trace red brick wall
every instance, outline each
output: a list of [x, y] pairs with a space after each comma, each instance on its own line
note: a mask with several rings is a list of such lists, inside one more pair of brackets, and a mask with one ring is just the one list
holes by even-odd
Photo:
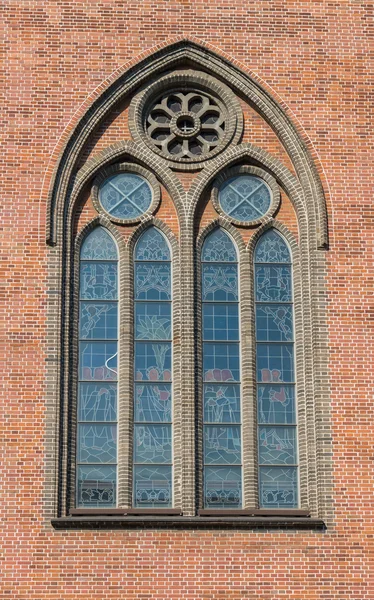
[[[92, 0], [3, 0], [1, 26], [5, 29], [3, 93], [6, 97], [0, 115], [4, 143], [0, 158], [3, 189], [1, 199], [1, 305], [3, 373], [1, 464], [2, 487], [1, 518], [0, 597], [19, 600], [111, 599], [234, 600], [257, 598], [267, 600], [374, 599], [373, 520], [373, 343], [372, 336], [374, 263], [373, 258], [372, 170], [373, 138], [370, 123], [370, 97], [369, 29], [373, 3], [350, 1], [169, 0], [144, 1]], [[89, 95], [116, 70], [159, 44], [180, 35], [194, 36], [238, 61], [282, 102], [311, 148], [325, 186], [329, 215], [330, 249], [327, 254], [329, 302], [328, 310], [333, 448], [335, 521], [325, 532], [279, 531], [56, 531], [42, 522], [43, 511], [45, 410], [46, 310], [46, 189], [65, 132], [70, 130]], [[246, 130], [248, 142], [256, 134], [261, 144], [283, 160], [282, 151], [270, 130], [259, 122]], [[92, 140], [93, 152], [110, 142], [105, 136]], [[124, 113], [113, 120], [111, 128], [123, 131]], [[295, 223], [291, 205], [284, 203], [285, 219]], [[83, 224], [92, 212], [87, 203], [80, 218]], [[170, 216], [170, 203], [158, 211]]]

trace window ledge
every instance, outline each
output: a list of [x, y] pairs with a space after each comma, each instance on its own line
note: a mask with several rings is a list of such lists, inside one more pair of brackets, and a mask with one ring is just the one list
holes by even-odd
[[117, 529], [144, 528], [203, 529], [303, 529], [326, 530], [324, 520], [302, 516], [267, 516], [263, 515], [253, 516], [242, 515], [230, 516], [225, 515], [219, 516], [196, 516], [192, 517], [156, 514], [128, 515], [88, 515], [84, 514], [52, 519], [51, 524], [56, 529]]

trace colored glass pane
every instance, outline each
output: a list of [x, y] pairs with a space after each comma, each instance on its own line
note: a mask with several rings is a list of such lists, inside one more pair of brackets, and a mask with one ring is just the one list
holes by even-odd
[[116, 467], [110, 466], [91, 465], [87, 466], [79, 466], [77, 474], [77, 503], [79, 507], [92, 508], [112, 507], [116, 505]]
[[291, 263], [291, 259], [290, 252], [286, 243], [280, 235], [275, 230], [271, 229], [262, 235], [256, 246], [255, 255], [255, 259], [256, 263]]
[[150, 227], [143, 233], [136, 244], [135, 255], [135, 261], [170, 261], [171, 259], [169, 248], [165, 237], [154, 227]]
[[138, 465], [134, 467], [134, 505], [138, 507], [149, 508], [159, 508], [172, 506], [172, 466], [165, 466]]
[[240, 385], [236, 384], [204, 384], [204, 419], [205, 423], [240, 423]]
[[117, 251], [115, 242], [103, 227], [96, 227], [92, 232], [87, 235], [81, 247], [80, 256], [80, 260], [104, 260], [106, 261], [117, 260]]
[[99, 200], [104, 210], [114, 217], [122, 219], [130, 219], [137, 218], [148, 210], [151, 206], [153, 194], [151, 187], [145, 178], [133, 173], [119, 173], [106, 179], [100, 187], [99, 194]]
[[226, 509], [231, 508], [236, 509], [241, 508], [242, 502], [242, 478], [241, 467], [229, 466], [231, 467], [215, 466], [214, 467], [206, 466], [204, 474], [204, 498], [206, 508]]
[[171, 267], [170, 263], [150, 262], [140, 262], [135, 264], [135, 287], [136, 293], [135, 300], [147, 300], [152, 301], [171, 300]]
[[283, 509], [290, 508], [298, 507], [298, 493], [297, 468], [271, 467], [260, 467], [259, 478], [259, 493], [260, 505], [264, 508], [279, 508]]
[[219, 203], [222, 209], [230, 218], [243, 222], [255, 221], [265, 215], [269, 209], [271, 204], [271, 195], [270, 190], [265, 182], [261, 179], [255, 176], [247, 174], [243, 174], [231, 178], [224, 182], [219, 191], [218, 198]]
[[215, 229], [212, 233], [208, 235], [204, 243], [201, 260], [204, 262], [237, 262], [237, 255], [235, 247], [229, 236], [221, 229]]
[[103, 303], [91, 302], [80, 302], [80, 337], [83, 339], [117, 339], [118, 333], [117, 310], [117, 303], [111, 303], [107, 302]]
[[225, 302], [238, 302], [238, 276], [237, 265], [217, 264], [202, 264], [202, 301]]

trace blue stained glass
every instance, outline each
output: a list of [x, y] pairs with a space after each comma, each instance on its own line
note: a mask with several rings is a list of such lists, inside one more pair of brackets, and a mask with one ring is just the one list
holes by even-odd
[[135, 264], [135, 300], [150, 300], [154, 301], [167, 300], [171, 300], [171, 267], [170, 263], [145, 262], [143, 263], [140, 262]]
[[226, 302], [230, 301], [234, 302], [238, 302], [238, 270], [237, 265], [217, 264], [202, 264], [202, 297], [203, 301]]
[[97, 227], [87, 235], [81, 247], [80, 256], [81, 260], [117, 260], [117, 248], [113, 239], [103, 227]]
[[298, 493], [297, 472], [297, 468], [271, 467], [260, 467], [260, 473], [259, 477], [260, 483], [260, 505], [264, 508], [294, 508], [298, 506]]
[[255, 267], [256, 293], [256, 301], [265, 302], [292, 302], [292, 297], [291, 266], [281, 265], [283, 266], [257, 265]]
[[116, 463], [117, 435], [117, 429], [116, 425], [79, 424], [78, 429], [78, 462], [83, 463]]
[[291, 263], [291, 257], [290, 252], [286, 243], [281, 236], [281, 235], [272, 229], [270, 229], [262, 235], [256, 246], [255, 255], [255, 262], [260, 263]]
[[152, 202], [153, 193], [150, 184], [142, 177], [133, 173], [120, 173], [107, 178], [100, 187], [99, 194], [99, 200], [104, 209], [111, 215], [117, 218], [126, 219], [130, 219], [138, 217], [148, 210]]
[[112, 507], [116, 505], [116, 467], [112, 466], [90, 465], [91, 466], [79, 466], [77, 476], [77, 503], [79, 507], [93, 508]]
[[239, 341], [239, 329], [238, 304], [222, 304], [203, 304], [203, 336], [204, 340], [223, 341]]
[[296, 428], [292, 426], [284, 427], [275, 426], [271, 427], [261, 426], [259, 429], [259, 460], [260, 464], [285, 465], [293, 465], [297, 462], [296, 449]]
[[262, 217], [269, 210], [271, 203], [271, 196], [269, 188], [264, 181], [252, 175], [242, 174], [227, 180], [222, 186], [219, 192], [219, 203], [222, 209], [227, 215], [236, 220], [243, 222], [253, 221]]
[[80, 337], [83, 339], [117, 339], [118, 335], [117, 310], [117, 303], [108, 303], [80, 302]]
[[140, 261], [170, 261], [171, 259], [169, 247], [165, 237], [154, 227], [150, 227], [140, 237], [136, 245], [135, 256], [135, 260]]
[[136, 343], [135, 348], [135, 379], [138, 381], [146, 380], [153, 381], [171, 381], [171, 344]]
[[211, 508], [223, 509], [232, 508], [241, 508], [242, 502], [242, 488], [241, 467], [230, 466], [230, 467], [215, 466], [213, 467], [206, 467], [204, 473], [204, 502], [206, 507]]
[[80, 295], [81, 299], [90, 300], [117, 300], [117, 263], [110, 263], [103, 262], [99, 263], [82, 261], [80, 268]]
[[116, 415], [117, 395], [117, 384], [105, 384], [79, 383], [79, 408], [78, 419], [81, 421], [115, 421], [117, 417]]
[[135, 333], [136, 339], [153, 340], [169, 340], [171, 337], [171, 304], [167, 302], [153, 303], [141, 303], [137, 302], [135, 306]]
[[134, 428], [134, 462], [143, 464], [152, 463], [159, 464], [172, 462], [171, 425], [140, 425], [136, 424]]
[[258, 384], [257, 388], [258, 404], [258, 417], [259, 423], [266, 424], [296, 424], [295, 397], [295, 387], [293, 386], [271, 384], [263, 385]]
[[220, 382], [239, 381], [240, 377], [240, 367], [239, 344], [226, 344], [222, 343], [218, 344], [208, 343], [203, 343], [203, 357], [204, 380], [207, 382]]
[[229, 236], [221, 229], [217, 228], [211, 233], [207, 237], [204, 243], [202, 253], [202, 262], [237, 262], [237, 255], [235, 247]]
[[172, 466], [134, 466], [134, 504], [137, 507], [152, 508], [164, 508], [172, 506]]
[[257, 340], [260, 341], [293, 341], [293, 311], [291, 305], [283, 304], [257, 304], [256, 309], [256, 318]]
[[259, 382], [273, 383], [290, 382], [294, 382], [294, 371], [293, 348], [293, 344], [263, 344], [257, 344], [257, 377]]
[[172, 419], [171, 384], [144, 384], [146, 385], [136, 384], [135, 387], [135, 421], [142, 422], [171, 422]]
[[234, 385], [210, 384], [204, 384], [204, 423], [240, 423], [240, 387], [238, 384]]
[[204, 428], [204, 461], [206, 465], [229, 465], [241, 463], [241, 435], [239, 426], [226, 426], [206, 425]]
[[94, 342], [90, 343], [84, 342], [80, 342], [80, 379], [89, 381], [91, 380], [108, 381], [117, 379], [117, 344], [115, 343]]

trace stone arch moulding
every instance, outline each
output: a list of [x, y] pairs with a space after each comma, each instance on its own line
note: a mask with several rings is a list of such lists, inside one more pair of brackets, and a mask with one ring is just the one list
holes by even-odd
[[320, 178], [309, 148], [283, 107], [265, 88], [234, 61], [207, 46], [190, 39], [182, 38], [163, 47], [158, 47], [154, 53], [143, 56], [110, 82], [92, 102], [73, 128], [62, 150], [53, 174], [48, 195], [47, 220], [47, 244], [56, 245], [58, 241], [58, 232], [65, 228], [61, 224], [67, 217], [66, 206], [70, 203], [69, 198], [77, 165], [78, 157], [90, 134], [114, 108], [118, 102], [131, 95], [152, 77], [153, 80], [167, 70], [187, 64], [212, 74], [231, 88], [234, 92], [247, 99], [272, 128], [287, 151], [293, 164], [304, 193], [309, 213], [314, 215], [314, 221], [316, 225], [316, 248], [325, 248], [328, 244], [328, 228], [325, 198]]

